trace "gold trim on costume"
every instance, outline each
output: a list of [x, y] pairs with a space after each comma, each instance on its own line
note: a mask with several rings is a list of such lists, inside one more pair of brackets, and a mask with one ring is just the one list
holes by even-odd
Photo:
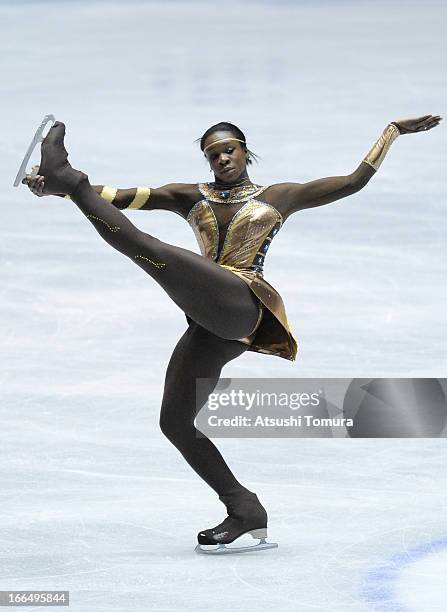
[[130, 204], [125, 208], [132, 209], [139, 209], [146, 204], [150, 197], [151, 189], [147, 187], [137, 187], [136, 195]]
[[113, 203], [114, 200], [116, 196], [118, 189], [113, 187], [108, 186], [104, 186], [100, 194], [101, 197], [111, 203]]
[[263, 327], [264, 315], [261, 319], [259, 327], [247, 337], [238, 340], [250, 346], [247, 349], [265, 354], [276, 355], [294, 361], [297, 355], [298, 347], [294, 334], [287, 317], [282, 299], [278, 292], [258, 273], [246, 268], [240, 268], [230, 265], [218, 264], [240, 277], [250, 288], [263, 305], [263, 310], [269, 310], [273, 315], [277, 323], [270, 322], [267, 327]]
[[186, 220], [193, 230], [199, 245], [202, 255], [215, 260], [218, 254], [219, 234], [219, 226], [213, 210], [206, 200], [199, 200], [192, 208], [187, 216]]
[[400, 135], [399, 129], [393, 124], [389, 124], [385, 129], [382, 134], [367, 155], [363, 161], [373, 167], [377, 171], [394, 140]]
[[[225, 238], [217, 261], [222, 264], [237, 265], [237, 267], [249, 267], [255, 263], [256, 256], [260, 255], [264, 259], [266, 253], [257, 251], [278, 222], [282, 226], [282, 216], [274, 207], [266, 203], [250, 198], [233, 216], [227, 230]], [[250, 225], [250, 232], [246, 231]]]
[[270, 186], [262, 186], [255, 184], [244, 185], [237, 187], [229, 187], [220, 189], [213, 187], [211, 183], [199, 183], [198, 188], [200, 192], [205, 198], [207, 200], [214, 202], [226, 204], [232, 204], [246, 201], [249, 199], [257, 197]]

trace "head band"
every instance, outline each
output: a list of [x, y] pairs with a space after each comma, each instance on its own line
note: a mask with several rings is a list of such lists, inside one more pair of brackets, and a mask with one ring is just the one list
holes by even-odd
[[207, 149], [214, 145], [218, 143], [224, 142], [230, 140], [235, 140], [240, 142], [246, 145], [246, 142], [243, 140], [238, 139], [238, 138], [231, 137], [229, 138], [228, 138], [217, 140], [211, 143], [204, 148], [203, 152], [205, 153]]

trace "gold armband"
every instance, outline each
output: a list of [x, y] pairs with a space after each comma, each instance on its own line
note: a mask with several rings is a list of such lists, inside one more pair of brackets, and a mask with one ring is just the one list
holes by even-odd
[[146, 204], [149, 199], [151, 191], [149, 187], [137, 187], [136, 194], [132, 201], [126, 208], [131, 209], [139, 209]]
[[[108, 186], [103, 186], [102, 190], [97, 194], [99, 195], [104, 199], [110, 202], [110, 203], [114, 203], [113, 202], [119, 189]], [[68, 199], [71, 199], [69, 194], [64, 196], [64, 197]]]
[[[99, 195], [106, 200], [112, 204], [118, 192], [118, 188], [117, 190], [116, 187], [109, 187], [105, 185], [98, 194]], [[69, 200], [71, 200], [70, 195], [63, 196]]]
[[394, 140], [400, 135], [399, 129], [395, 125], [390, 123], [385, 129], [382, 134], [367, 155], [363, 161], [373, 167], [377, 171]]
[[99, 195], [104, 199], [110, 202], [111, 203], [113, 203], [118, 191], [118, 189], [113, 187], [108, 186], [104, 186]]
[[[151, 189], [147, 187], [139, 187], [136, 189], [136, 193], [130, 204], [123, 208], [130, 209], [140, 209], [146, 204], [150, 197]], [[104, 199], [113, 204], [119, 190], [116, 188], [108, 186], [104, 186], [99, 195]], [[66, 195], [65, 198], [70, 199], [70, 195]]]

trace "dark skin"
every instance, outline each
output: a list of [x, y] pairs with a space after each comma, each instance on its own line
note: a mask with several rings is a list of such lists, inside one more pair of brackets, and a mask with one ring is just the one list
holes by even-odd
[[[376, 171], [368, 164], [362, 161], [352, 173], [346, 175], [327, 177], [304, 183], [285, 182], [271, 185], [263, 194], [263, 199], [274, 206], [282, 215], [284, 221], [292, 214], [301, 210], [328, 204], [353, 194], [365, 187]], [[219, 131], [209, 136], [204, 144], [205, 156], [214, 174], [214, 181], [217, 187], [228, 189], [244, 181], [250, 182], [247, 167], [248, 151], [244, 144], [235, 139], [231, 132]], [[175, 212], [185, 218], [191, 208], [201, 197], [196, 184], [171, 183], [158, 188], [152, 188], [149, 201], [141, 210], [161, 209]], [[407, 134], [430, 130], [438, 125], [442, 118], [437, 115], [427, 115], [416, 118], [404, 119], [392, 122], [398, 127], [401, 134]], [[114, 205], [120, 208], [125, 208], [135, 195], [136, 188], [120, 189]], [[24, 180], [34, 194], [40, 196], [44, 195], [44, 177], [38, 175], [33, 179], [28, 175]], [[99, 193], [102, 189], [102, 185], [94, 187]]]

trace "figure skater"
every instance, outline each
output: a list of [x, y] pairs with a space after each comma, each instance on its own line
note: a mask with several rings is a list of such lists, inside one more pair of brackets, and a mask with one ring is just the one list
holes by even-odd
[[[191, 184], [171, 183], [158, 188], [139, 187], [127, 189], [90, 185], [88, 175], [70, 166], [64, 145], [65, 125], [59, 122], [54, 124], [41, 146], [41, 161], [37, 176], [27, 175], [23, 181], [37, 195], [58, 195], [70, 198], [108, 243], [135, 263], [157, 282], [184, 312], [189, 325], [175, 347], [167, 368], [160, 418], [161, 430], [201, 478], [217, 493], [227, 509], [227, 518], [215, 527], [198, 533], [199, 545], [219, 544], [219, 548], [248, 533], [264, 541], [267, 531], [267, 513], [256, 495], [238, 481], [213, 443], [197, 431], [194, 425], [195, 416], [217, 384], [223, 366], [249, 350], [295, 361], [297, 344], [289, 324], [281, 296], [263, 277], [263, 263], [271, 241], [290, 215], [303, 209], [324, 205], [356, 193], [365, 186], [377, 171], [392, 143], [399, 135], [427, 131], [440, 124], [441, 116], [426, 115], [418, 118], [394, 121], [389, 124], [361, 163], [350, 175], [324, 178], [301, 184], [292, 182], [261, 186], [250, 181], [247, 169], [255, 156], [248, 148], [244, 133], [235, 125], [224, 121], [210, 127], [200, 139], [200, 146], [214, 176], [214, 182]], [[169, 210], [183, 217], [194, 230], [202, 255], [167, 243], [141, 231], [122, 213], [122, 209]], [[196, 392], [196, 378], [207, 379], [207, 386]]]

